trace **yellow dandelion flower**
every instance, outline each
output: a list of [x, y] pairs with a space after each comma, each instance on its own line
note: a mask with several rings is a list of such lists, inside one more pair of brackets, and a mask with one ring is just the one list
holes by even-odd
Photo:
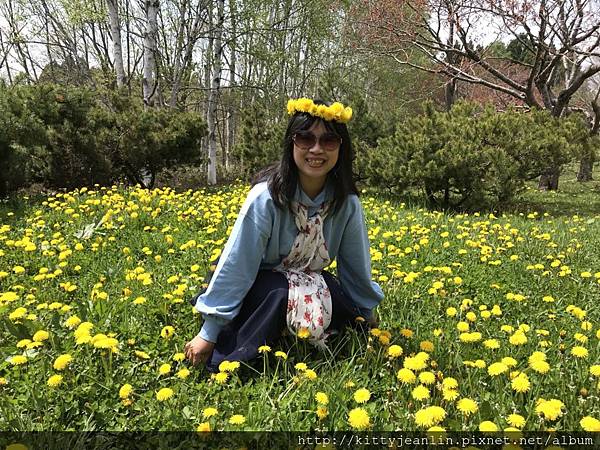
[[381, 334], [381, 330], [377, 328], [373, 328], [370, 330], [370, 334], [376, 337], [380, 336]]
[[54, 362], [53, 366], [55, 370], [63, 370], [71, 363], [73, 358], [70, 354], [63, 354], [56, 358]]
[[442, 388], [442, 395], [444, 400], [450, 402], [451, 402], [457, 399], [459, 395], [458, 391], [454, 389], [446, 388]]
[[165, 339], [169, 339], [174, 335], [175, 331], [174, 327], [168, 325], [164, 327], [163, 327], [160, 333], [161, 337]]
[[130, 397], [133, 392], [133, 389], [132, 385], [127, 383], [122, 386], [119, 390], [119, 397], [122, 399], [126, 399]]
[[538, 414], [542, 415], [546, 420], [555, 420], [564, 414], [563, 410], [564, 406], [565, 406], [563, 402], [557, 399], [546, 400], [542, 398], [540, 398], [537, 403], [535, 410]]
[[310, 369], [308, 369], [304, 371], [303, 374], [307, 379], [312, 381], [318, 378], [317, 374], [314, 370]]
[[21, 339], [16, 345], [17, 348], [23, 348], [28, 346], [32, 341], [29, 339]]
[[431, 406], [423, 408], [415, 413], [415, 421], [418, 426], [424, 428], [429, 428], [436, 425], [442, 421], [443, 421], [446, 416], [446, 412], [442, 407], [436, 406]]
[[27, 315], [27, 309], [23, 307], [19, 307], [12, 311], [9, 315], [9, 320], [13, 321], [21, 319]]
[[584, 347], [580, 346], [576, 346], [571, 349], [570, 353], [574, 356], [578, 358], [587, 358], [588, 356], [588, 350]]
[[49, 334], [47, 331], [43, 330], [39, 330], [33, 335], [32, 340], [35, 342], [42, 342], [48, 339], [49, 338]]
[[329, 403], [329, 399], [327, 394], [323, 392], [317, 392], [315, 395], [315, 399], [319, 404], [326, 405]]
[[10, 358], [10, 362], [13, 366], [17, 366], [21, 365], [26, 364], [28, 360], [26, 356], [20, 355], [15, 355]]
[[584, 431], [589, 432], [600, 432], [600, 420], [597, 419], [590, 416], [584, 416], [580, 421], [580, 425]]
[[211, 431], [211, 427], [209, 422], [201, 422], [197, 427], [196, 431], [200, 433], [206, 433]]
[[474, 413], [478, 410], [478, 404], [473, 399], [467, 398], [462, 398], [457, 402], [457, 406], [458, 410], [462, 412], [464, 415], [468, 416]]
[[514, 358], [510, 357], [503, 357], [501, 361], [503, 364], [510, 368], [516, 366], [518, 363]]
[[156, 399], [159, 401], [164, 401], [170, 398], [174, 395], [174, 391], [172, 389], [168, 388], [161, 388], [156, 394]]
[[433, 352], [435, 348], [434, 344], [430, 341], [424, 340], [426, 341], [422, 341], [419, 346], [421, 350], [429, 353]]
[[266, 353], [271, 352], [271, 347], [267, 345], [263, 345], [259, 347], [258, 348], [258, 352], [261, 353]]
[[202, 416], [207, 419], [218, 414], [218, 410], [216, 408], [212, 407], [208, 407], [202, 410]]
[[518, 414], [511, 414], [507, 417], [507, 421], [512, 427], [521, 428], [525, 425], [526, 421], [524, 417]]
[[319, 419], [320, 420], [324, 420], [328, 415], [328, 410], [327, 408], [323, 406], [318, 406], [320, 407], [317, 407], [316, 413]]
[[460, 322], [459, 321], [456, 327], [458, 331], [462, 332], [466, 332], [468, 331], [470, 327], [468, 323], [463, 321]]
[[219, 371], [224, 372], [232, 372], [239, 368], [241, 366], [240, 365], [239, 361], [227, 361], [225, 360], [219, 364]]
[[284, 360], [287, 360], [288, 357], [287, 353], [286, 353], [282, 351], [276, 351], [274, 354], [275, 356]]
[[510, 336], [509, 341], [511, 344], [516, 346], [520, 345], [524, 345], [528, 340], [524, 332], [523, 332], [519, 330]]
[[226, 372], [220, 372], [218, 373], [213, 375], [215, 381], [220, 384], [224, 384], [228, 379], [229, 378], [229, 374]]
[[443, 379], [442, 384], [443, 387], [451, 389], [456, 389], [458, 386], [458, 382], [455, 378], [451, 377], [447, 377]]
[[308, 368], [306, 364], [302, 362], [300, 362], [295, 364], [295, 369], [300, 371], [304, 371]]
[[138, 358], [143, 359], [150, 359], [150, 355], [147, 353], [143, 351], [137, 350], [135, 350], [134, 353]]
[[64, 323], [64, 325], [68, 328], [72, 329], [76, 327], [81, 323], [81, 319], [77, 316], [70, 316]]
[[358, 403], [365, 403], [370, 400], [371, 396], [371, 394], [369, 390], [364, 388], [361, 388], [356, 391], [353, 396], [355, 401]]
[[529, 366], [535, 371], [539, 373], [543, 374], [547, 373], [550, 369], [550, 366], [546, 361], [542, 360], [535, 360], [533, 361], [529, 361]]
[[348, 422], [350, 426], [354, 429], [360, 430], [364, 430], [370, 427], [370, 418], [366, 410], [362, 408], [355, 408], [348, 412]]
[[434, 373], [429, 371], [424, 371], [426, 372], [421, 372], [418, 377], [419, 380], [422, 384], [426, 385], [430, 385], [436, 382], [436, 378]]
[[488, 367], [488, 374], [492, 376], [497, 376], [508, 371], [508, 366], [507, 366], [501, 362], [497, 362], [492, 364]]
[[411, 396], [416, 400], [421, 401], [429, 398], [430, 394], [429, 390], [426, 386], [422, 385], [417, 385], [411, 392]]
[[177, 362], [180, 362], [184, 360], [185, 358], [185, 354], [180, 352], [178, 352], [173, 356], [173, 360]]
[[181, 379], [183, 379], [187, 378], [190, 374], [192, 372], [186, 368], [181, 368], [176, 374], [177, 377]]
[[492, 349], [496, 349], [500, 348], [500, 345], [498, 340], [496, 339], [488, 339], [484, 341], [483, 344], [486, 348]]
[[479, 424], [479, 431], [484, 432], [494, 432], [498, 431], [498, 428], [495, 423], [494, 423], [490, 421], [484, 421]]
[[311, 335], [311, 334], [308, 328], [304, 327], [303, 327], [299, 329], [297, 333], [298, 338], [303, 339], [308, 339]]
[[62, 382], [63, 378], [62, 375], [60, 375], [56, 374], [49, 377], [47, 384], [50, 387], [55, 387], [59, 386]]
[[391, 345], [388, 349], [388, 357], [391, 358], [396, 358], [402, 355], [403, 354], [403, 350], [401, 346], [397, 345]]
[[517, 392], [522, 393], [529, 391], [530, 387], [530, 383], [528, 378], [526, 374], [521, 372], [518, 376], [511, 380], [511, 388]]
[[378, 337], [379, 343], [385, 346], [389, 345], [390, 341], [390, 339], [387, 335], [383, 334], [380, 334]]
[[425, 369], [427, 366], [426, 360], [422, 359], [424, 358], [419, 358], [416, 356], [412, 357], [406, 357], [403, 362], [403, 367], [415, 371], [419, 371]]
[[246, 422], [246, 420], [245, 416], [238, 414], [231, 416], [228, 421], [231, 424], [236, 425], [240, 425]]
[[400, 332], [401, 335], [406, 338], [412, 338], [414, 334], [415, 333], [411, 330], [407, 328], [403, 328]]
[[415, 382], [416, 381], [416, 377], [415, 373], [411, 370], [407, 368], [403, 368], [399, 370], [397, 374], [397, 378], [404, 384], [411, 384]]

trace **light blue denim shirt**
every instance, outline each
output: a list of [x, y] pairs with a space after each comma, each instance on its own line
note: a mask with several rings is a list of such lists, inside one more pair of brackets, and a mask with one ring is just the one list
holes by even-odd
[[[241, 209], [206, 291], [198, 297], [195, 307], [202, 314], [204, 321], [199, 336], [208, 341], [215, 342], [223, 326], [238, 314], [242, 301], [254, 282], [260, 269], [273, 269], [288, 255], [298, 232], [293, 216], [287, 207], [283, 209], [278, 208], [273, 201], [266, 182], [256, 185], [251, 189]], [[356, 305], [364, 317], [370, 318], [372, 309], [383, 300], [383, 293], [379, 285], [371, 280], [371, 266], [368, 236], [362, 206], [357, 196], [353, 194], [348, 196], [336, 212], [330, 211], [323, 223], [324, 236], [331, 260], [337, 259], [338, 278], [343, 291]], [[333, 185], [329, 184], [312, 200], [298, 186], [295, 199], [308, 207], [309, 217], [315, 214], [323, 202], [333, 198]]]

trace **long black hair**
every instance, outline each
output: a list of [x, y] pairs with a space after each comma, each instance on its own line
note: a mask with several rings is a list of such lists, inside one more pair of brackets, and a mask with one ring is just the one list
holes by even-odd
[[[335, 133], [342, 139], [336, 164], [327, 174], [327, 181], [332, 181], [334, 186], [333, 211], [339, 208], [348, 195], [353, 194], [358, 195], [352, 165], [355, 155], [346, 124], [331, 121], [327, 121], [303, 112], [297, 112], [290, 117], [283, 141], [283, 151], [280, 161], [259, 171], [252, 181], [253, 185], [267, 180], [270, 193], [276, 205], [282, 209], [286, 207], [290, 208], [299, 181], [298, 169], [294, 160], [294, 146], [293, 137], [297, 132], [308, 130], [316, 121], [321, 120], [327, 131]], [[314, 103], [318, 105], [327, 103], [316, 99]]]

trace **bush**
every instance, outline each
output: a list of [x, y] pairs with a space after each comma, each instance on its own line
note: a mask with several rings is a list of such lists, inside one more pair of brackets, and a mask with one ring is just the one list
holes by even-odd
[[111, 184], [124, 178], [151, 188], [159, 171], [174, 164], [200, 162], [200, 138], [206, 134], [206, 127], [199, 114], [162, 109], [144, 109], [141, 100], [120, 96], [114, 93], [98, 93], [86, 88], [62, 87], [51, 85], [18, 86], [10, 87], [0, 83], [0, 159], [3, 169], [0, 175], [0, 196], [35, 182], [51, 187], [71, 189], [80, 186], [98, 184]]
[[387, 188], [394, 192], [401, 192], [409, 188], [422, 189], [431, 207], [450, 209], [466, 208], [471, 209], [502, 205], [512, 199], [524, 186], [526, 181], [537, 177], [550, 165], [562, 166], [571, 160], [585, 136], [585, 124], [576, 116], [561, 120], [551, 117], [547, 112], [534, 110], [528, 113], [521, 113], [511, 110], [504, 113], [497, 113], [491, 108], [468, 103], [458, 103], [448, 112], [437, 112], [430, 103], [425, 107], [425, 114], [412, 118], [398, 125], [393, 135], [379, 140], [377, 147], [369, 150], [363, 169], [371, 185]]
[[32, 181], [43, 179], [45, 175], [47, 154], [44, 145], [46, 141], [46, 128], [40, 117], [32, 113], [29, 107], [32, 102], [25, 87], [8, 88], [4, 83], [0, 81], [0, 167], [0, 198]]

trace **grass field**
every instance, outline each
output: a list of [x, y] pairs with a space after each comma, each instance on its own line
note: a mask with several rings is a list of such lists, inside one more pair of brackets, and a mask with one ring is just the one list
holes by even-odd
[[182, 359], [183, 344], [199, 331], [202, 322], [186, 301], [199, 288], [210, 259], [217, 257], [249, 187], [240, 185], [215, 191], [195, 191], [97, 189], [58, 194], [34, 202], [18, 201], [3, 206], [0, 222], [0, 430], [346, 430], [494, 430], [600, 430], [600, 194], [597, 181], [580, 186], [567, 173], [557, 194], [527, 190], [512, 214], [444, 214], [385, 200], [370, 192], [362, 194], [371, 244], [374, 277], [387, 295], [379, 309], [380, 328], [366, 332], [349, 331], [331, 341], [331, 354], [316, 353], [304, 341], [289, 337], [261, 355], [255, 366], [224, 365], [222, 373], [212, 378], [204, 371], [189, 367]]

